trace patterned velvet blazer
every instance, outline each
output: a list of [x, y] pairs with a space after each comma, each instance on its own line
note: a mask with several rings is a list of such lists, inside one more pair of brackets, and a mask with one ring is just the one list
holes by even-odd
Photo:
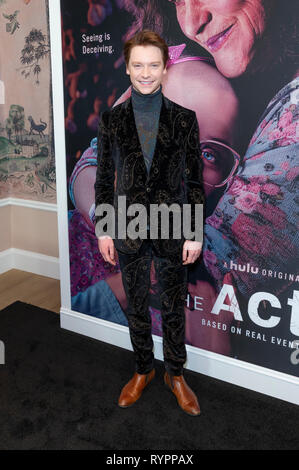
[[[118, 214], [123, 209], [118, 206], [119, 196], [126, 196], [126, 209], [133, 204], [141, 204], [146, 208], [147, 222], [149, 226], [150, 204], [178, 204], [181, 210], [184, 204], [188, 203], [191, 207], [191, 230], [194, 230], [195, 214], [195, 204], [204, 204], [204, 194], [202, 182], [202, 160], [200, 156], [199, 141], [199, 130], [195, 112], [185, 108], [168, 99], [162, 93], [162, 100], [156, 144], [151, 166], [148, 173], [145, 163], [135, 121], [131, 98], [111, 109], [102, 113], [99, 125], [98, 136], [98, 164], [95, 185], [96, 224], [107, 214], [97, 215], [97, 207], [103, 203], [113, 205], [115, 210], [114, 226], [115, 230], [115, 237], [107, 231], [114, 239], [115, 246], [118, 251], [128, 254], [137, 252], [144, 240], [140, 237], [133, 239], [127, 236], [123, 239], [118, 236]], [[183, 231], [183, 219], [181, 215], [181, 230], [179, 238], [173, 236], [172, 223], [173, 219], [171, 211], [169, 217], [169, 238], [164, 240], [160, 234], [156, 239], [151, 239], [160, 257], [178, 253], [182, 248], [185, 239]], [[125, 228], [136, 215], [128, 215], [126, 210]], [[159, 218], [159, 235], [162, 222]]]

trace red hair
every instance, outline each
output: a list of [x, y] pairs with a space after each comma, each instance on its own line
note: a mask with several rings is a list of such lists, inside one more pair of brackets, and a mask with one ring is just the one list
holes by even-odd
[[143, 46], [150, 45], [158, 47], [161, 51], [163, 60], [164, 67], [165, 67], [169, 58], [168, 47], [164, 39], [159, 36], [156, 32], [149, 30], [142, 30], [134, 35], [134, 36], [125, 42], [123, 50], [125, 59], [126, 65], [128, 65], [131, 51], [134, 46], [141, 45]]

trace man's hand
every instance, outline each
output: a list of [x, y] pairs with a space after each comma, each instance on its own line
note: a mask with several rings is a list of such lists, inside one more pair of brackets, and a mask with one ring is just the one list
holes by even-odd
[[182, 256], [183, 261], [183, 265], [193, 263], [199, 258], [202, 248], [202, 243], [200, 242], [187, 240], [184, 242]]
[[98, 244], [99, 250], [105, 261], [106, 261], [113, 265], [116, 265], [115, 256], [115, 249], [113, 239], [109, 236], [102, 236], [98, 238]]

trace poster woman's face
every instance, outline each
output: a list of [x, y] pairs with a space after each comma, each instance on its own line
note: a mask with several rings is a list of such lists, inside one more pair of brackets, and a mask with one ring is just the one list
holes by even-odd
[[168, 0], [176, 6], [177, 18], [182, 30], [187, 37], [196, 42], [206, 49], [213, 57], [216, 63], [217, 68], [224, 76], [232, 78], [242, 75], [246, 70], [254, 54], [258, 40], [262, 35], [265, 29], [265, 13], [264, 4], [265, 0]]

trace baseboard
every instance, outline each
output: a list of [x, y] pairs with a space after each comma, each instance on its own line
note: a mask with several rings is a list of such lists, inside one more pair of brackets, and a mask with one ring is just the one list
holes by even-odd
[[1, 252], [0, 255], [0, 274], [12, 269], [17, 269], [28, 272], [56, 279], [60, 279], [59, 258], [49, 256], [38, 253], [22, 250], [14, 248], [9, 249]]
[[0, 274], [2, 274], [12, 269], [13, 269], [12, 264], [12, 249], [6, 249], [8, 250], [1, 251], [0, 254]]
[[[187, 346], [188, 359], [186, 365], [187, 369], [234, 384], [248, 389], [274, 397], [294, 404], [299, 405], [299, 379], [294, 376], [278, 372], [229, 357], [207, 351], [190, 346]], [[60, 324], [62, 328], [105, 342], [130, 350], [132, 350], [128, 328], [123, 326], [70, 310], [66, 308], [62, 307], [60, 311]], [[153, 334], [155, 358], [163, 360], [162, 338]]]
[[20, 198], [16, 198], [8, 197], [6, 198], [0, 199], [0, 207], [4, 207], [12, 205], [13, 206], [17, 206], [40, 210], [53, 212], [57, 212], [57, 204], [55, 203], [48, 203], [40, 201], [28, 200]]

